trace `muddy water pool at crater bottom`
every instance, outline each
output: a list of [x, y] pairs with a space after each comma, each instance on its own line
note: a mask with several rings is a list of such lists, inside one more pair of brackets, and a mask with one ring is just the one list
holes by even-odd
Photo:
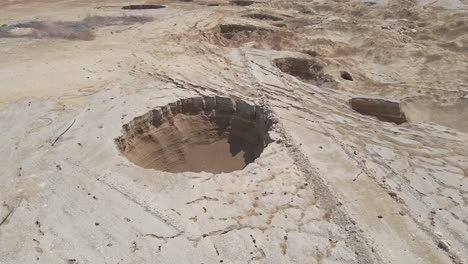
[[182, 164], [178, 164], [170, 169], [170, 171], [176, 173], [189, 171], [196, 172], [207, 171], [213, 173], [229, 172], [243, 169], [247, 164], [244, 157], [245, 152], [242, 150], [237, 153], [231, 153], [231, 146], [227, 139], [223, 139], [206, 145], [196, 145], [184, 151], [185, 162]]

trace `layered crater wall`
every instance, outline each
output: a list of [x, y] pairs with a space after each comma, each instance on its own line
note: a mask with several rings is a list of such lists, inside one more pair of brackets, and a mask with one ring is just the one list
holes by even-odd
[[259, 106], [240, 100], [234, 101], [227, 97], [199, 97], [184, 99], [171, 103], [159, 109], [154, 109], [123, 126], [123, 135], [115, 139], [118, 148], [130, 161], [141, 167], [177, 173], [182, 172], [199, 172], [203, 171], [215, 173], [230, 172], [243, 169], [246, 165], [254, 161], [262, 152], [270, 140], [268, 133], [273, 122], [266, 110]]

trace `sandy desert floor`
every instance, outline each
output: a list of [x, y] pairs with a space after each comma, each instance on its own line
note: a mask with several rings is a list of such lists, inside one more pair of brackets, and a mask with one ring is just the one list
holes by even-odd
[[467, 263], [468, 253], [468, 0], [395, 0], [233, 1], [211, 0], [175, 1], [4, 0], [0, 2], [0, 263], [410, 263]]

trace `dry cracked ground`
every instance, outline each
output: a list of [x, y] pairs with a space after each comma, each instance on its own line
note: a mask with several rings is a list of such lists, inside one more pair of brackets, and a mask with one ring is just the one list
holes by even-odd
[[118, 0], [2, 0], [0, 10], [0, 263], [355, 263], [468, 263], [468, 1], [464, 0], [315, 0], [311, 1], [261, 0], [128, 1]]

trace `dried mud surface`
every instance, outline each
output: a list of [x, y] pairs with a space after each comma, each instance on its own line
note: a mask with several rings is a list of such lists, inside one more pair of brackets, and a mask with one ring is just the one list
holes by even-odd
[[[165, 6], [157, 9], [123, 9], [129, 1], [47, 0], [0, 0], [0, 189], [0, 263], [418, 263], [466, 263], [468, 243], [468, 75], [468, 2], [455, 0], [341, 1], [236, 1], [204, 0], [182, 1], [157, 0], [131, 4]], [[206, 98], [217, 98], [215, 107], [209, 108]], [[268, 115], [257, 115], [257, 108]]]

